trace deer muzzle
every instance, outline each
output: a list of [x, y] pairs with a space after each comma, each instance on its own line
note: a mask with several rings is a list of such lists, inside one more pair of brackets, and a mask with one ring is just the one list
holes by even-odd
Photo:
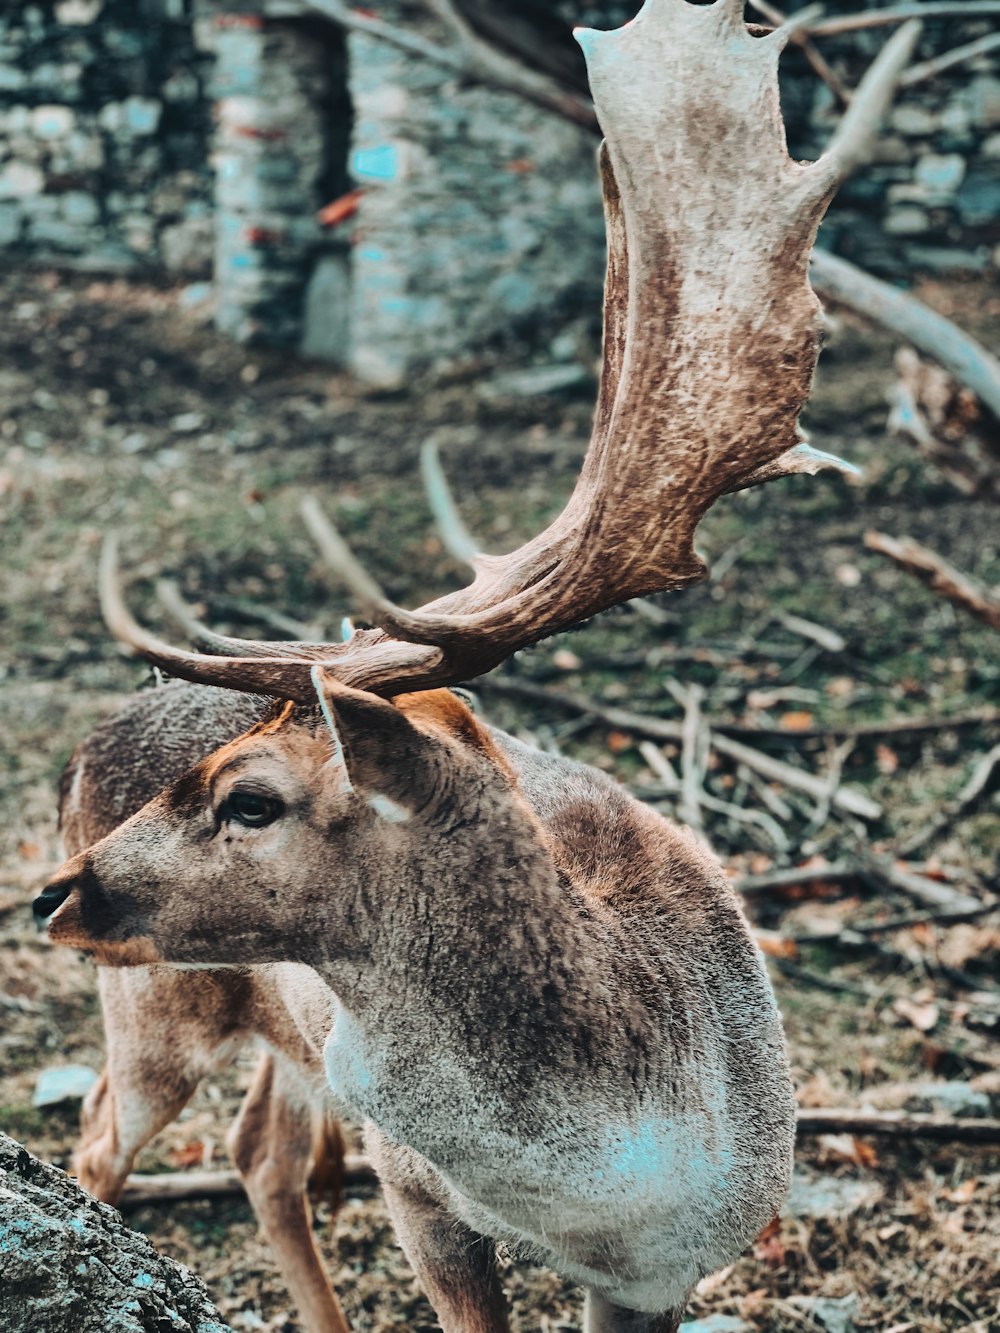
[[127, 937], [127, 929], [114, 910], [88, 852], [82, 852], [67, 862], [33, 902], [33, 914], [40, 929], [46, 928], [51, 942], [86, 950], [100, 963], [112, 965], [137, 965], [161, 961], [158, 950], [149, 938]]

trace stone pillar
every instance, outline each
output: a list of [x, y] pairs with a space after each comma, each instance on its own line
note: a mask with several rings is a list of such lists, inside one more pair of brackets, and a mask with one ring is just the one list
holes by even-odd
[[604, 263], [604, 228], [594, 140], [584, 132], [502, 92], [462, 84], [442, 70], [362, 34], [352, 33], [348, 39], [350, 83], [355, 119], [349, 171], [362, 192], [354, 235], [351, 367], [362, 379], [387, 387], [399, 386], [416, 371], [456, 367], [481, 355], [491, 342], [526, 332], [536, 346], [579, 311], [598, 314]]
[[348, 115], [344, 107], [343, 47], [338, 31], [326, 24], [228, 13], [207, 20], [217, 60], [211, 89], [216, 100], [216, 138], [213, 159], [216, 176], [216, 323], [221, 330], [239, 340], [297, 347], [303, 342], [308, 288], [314, 276], [321, 276], [326, 291], [341, 294], [324, 303], [322, 333], [313, 331], [308, 351], [332, 360], [344, 360], [347, 335], [347, 248], [343, 241], [329, 239], [316, 218], [320, 208], [342, 189]]

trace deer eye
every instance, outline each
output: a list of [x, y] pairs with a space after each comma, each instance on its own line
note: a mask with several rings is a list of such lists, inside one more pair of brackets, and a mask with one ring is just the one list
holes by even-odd
[[276, 798], [246, 790], [237, 790], [230, 793], [223, 806], [221, 813], [223, 820], [233, 820], [249, 828], [261, 828], [273, 822], [284, 812], [284, 804]]

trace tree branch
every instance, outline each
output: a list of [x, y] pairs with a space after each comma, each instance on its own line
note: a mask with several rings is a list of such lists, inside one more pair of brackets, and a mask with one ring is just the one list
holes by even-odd
[[941, 556], [909, 537], [895, 538], [880, 532], [870, 531], [865, 534], [864, 543], [867, 548], [887, 557], [904, 570], [924, 583], [935, 594], [948, 600], [993, 629], [1000, 630], [1000, 598], [951, 565]]

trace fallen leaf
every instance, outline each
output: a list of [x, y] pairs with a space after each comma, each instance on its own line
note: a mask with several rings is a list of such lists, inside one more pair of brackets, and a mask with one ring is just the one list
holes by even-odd
[[568, 649], [560, 649], [553, 653], [552, 661], [555, 666], [561, 670], [566, 671], [575, 671], [580, 670], [583, 664], [579, 656]]
[[899, 764], [899, 757], [893, 749], [884, 743], [876, 745], [876, 766], [879, 772], [886, 776], [890, 776], [897, 771]]
[[949, 1202], [957, 1204], [963, 1204], [970, 1201], [978, 1188], [980, 1183], [978, 1179], [970, 1177], [953, 1190], [945, 1191], [943, 1197]]
[[761, 1231], [756, 1240], [754, 1247], [754, 1256], [758, 1261], [775, 1268], [780, 1267], [785, 1262], [786, 1252], [780, 1233], [781, 1229], [781, 1218], [777, 1217]]
[[631, 748], [634, 743], [634, 738], [626, 733], [618, 731], [613, 731], [608, 734], [606, 742], [607, 748], [612, 754], [619, 754]]
[[203, 1142], [196, 1140], [181, 1145], [171, 1150], [168, 1156], [171, 1163], [179, 1169], [204, 1166], [206, 1146]]
[[754, 929], [753, 934], [755, 940], [762, 952], [769, 957], [792, 960], [798, 957], [799, 953], [798, 946], [795, 941], [783, 936], [779, 932], [762, 929]]
[[939, 1021], [940, 1013], [938, 1005], [932, 1002], [918, 1003], [901, 996], [894, 1003], [893, 1007], [896, 1013], [907, 1021], [920, 1032], [926, 1033], [932, 1031]]
[[780, 723], [782, 729], [793, 732], [807, 730], [813, 725], [814, 719], [813, 714], [804, 710], [795, 710], [781, 714]]

